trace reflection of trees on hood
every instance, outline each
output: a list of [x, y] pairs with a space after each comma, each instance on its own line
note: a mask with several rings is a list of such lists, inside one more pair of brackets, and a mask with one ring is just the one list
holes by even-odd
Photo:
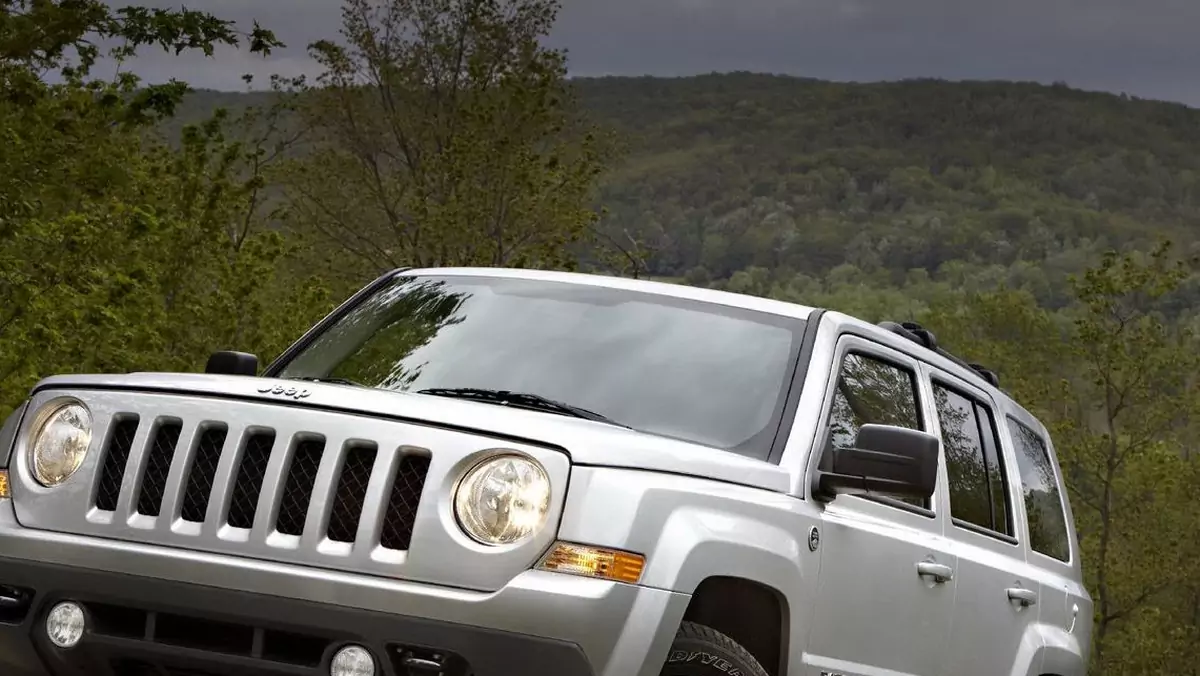
[[[444, 289], [445, 282], [428, 280], [406, 280], [394, 287], [367, 300], [331, 332], [330, 341], [358, 339], [359, 346], [341, 361], [331, 376], [352, 380], [366, 385], [388, 389], [404, 389], [420, 375], [421, 364], [413, 367], [404, 364], [405, 359], [428, 342], [443, 328], [462, 322], [463, 317], [454, 315], [468, 296], [461, 292], [450, 293]], [[367, 332], [365, 341], [360, 334]]]
[[978, 525], [992, 527], [992, 519], [989, 483], [973, 404], [961, 395], [939, 386], [934, 386], [934, 396], [940, 423], [942, 440], [945, 451], [951, 503], [951, 512], [954, 517]]
[[850, 354], [845, 357], [839, 378], [830, 417], [831, 441], [833, 448], [853, 448], [858, 430], [863, 424], [884, 424], [920, 430], [916, 406], [912, 375], [896, 366], [854, 354]]

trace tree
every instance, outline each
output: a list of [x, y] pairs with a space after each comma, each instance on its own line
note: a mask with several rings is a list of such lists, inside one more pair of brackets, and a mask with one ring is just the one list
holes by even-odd
[[[266, 52], [280, 43], [258, 26], [246, 37], [229, 23], [203, 13], [126, 7], [115, 11], [104, 3], [85, 0], [0, 2], [0, 128], [5, 136], [0, 161], [0, 408], [17, 403], [39, 377], [64, 372], [194, 368], [214, 346], [243, 341], [246, 346], [275, 349], [304, 325], [323, 301], [307, 287], [271, 284], [286, 251], [278, 235], [256, 227], [262, 147], [226, 140], [224, 114], [189, 129], [178, 150], [144, 137], [152, 123], [172, 113], [187, 88], [182, 82], [143, 88], [135, 76], [123, 74], [108, 82], [88, 75], [100, 53], [96, 42], [117, 42], [110, 55], [121, 60], [147, 44], [175, 51], [194, 48], [209, 52], [215, 44], [235, 44], [248, 36], [253, 51]], [[51, 85], [42, 76], [57, 69], [61, 82]]]
[[997, 370], [1003, 387], [1045, 422], [1055, 441], [1082, 546], [1082, 569], [1096, 605], [1093, 674], [1194, 673], [1195, 651], [1200, 642], [1200, 572], [1195, 565], [1200, 549], [1189, 534], [1197, 531], [1200, 466], [1189, 454], [1195, 423], [1197, 354], [1195, 339], [1184, 323], [1170, 321], [1160, 310], [1176, 303], [1181, 281], [1190, 276], [1190, 266], [1172, 256], [1168, 244], [1146, 253], [1107, 254], [1072, 283], [1073, 306], [1058, 314], [1039, 307], [1030, 293], [1010, 290], [963, 294], [941, 301], [920, 319], [953, 351]]
[[313, 154], [295, 164], [286, 188], [298, 221], [378, 270], [407, 265], [568, 265], [567, 246], [588, 237], [597, 215], [589, 205], [592, 187], [606, 156], [604, 137], [578, 117], [565, 76], [565, 54], [541, 46], [557, 14], [557, 0], [346, 0], [343, 11], [342, 43], [318, 41], [310, 49], [325, 71], [308, 90], [302, 113], [313, 134]]
[[1200, 360], [1195, 339], [1185, 328], [1169, 326], [1153, 306], [1189, 276], [1189, 267], [1170, 255], [1170, 246], [1164, 243], [1148, 254], [1107, 255], [1073, 284], [1080, 306], [1070, 351], [1079, 370], [1063, 394], [1071, 409], [1059, 426], [1061, 462], [1069, 480], [1086, 563], [1084, 567], [1097, 606], [1094, 648], [1097, 673], [1126, 673], [1147, 668], [1160, 673], [1179, 673], [1189, 662], [1171, 664], [1168, 658], [1180, 648], [1179, 624], [1164, 634], [1157, 619], [1174, 596], [1196, 585], [1198, 548], [1193, 537], [1179, 537], [1197, 529], [1195, 467], [1183, 454], [1197, 400], [1194, 384]]

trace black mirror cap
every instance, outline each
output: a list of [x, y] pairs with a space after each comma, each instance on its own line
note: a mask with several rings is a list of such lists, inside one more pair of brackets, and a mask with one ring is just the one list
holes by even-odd
[[940, 443], [937, 437], [921, 431], [886, 425], [868, 424], [861, 427], [856, 438], [855, 448], [838, 450], [833, 454], [832, 471], [819, 473], [817, 481], [819, 492], [831, 497], [839, 493], [870, 493], [901, 497], [930, 498], [935, 490]]
[[206, 363], [205, 373], [231, 375], [256, 376], [258, 371], [258, 359], [256, 355], [248, 353], [233, 351], [218, 351], [211, 355]]

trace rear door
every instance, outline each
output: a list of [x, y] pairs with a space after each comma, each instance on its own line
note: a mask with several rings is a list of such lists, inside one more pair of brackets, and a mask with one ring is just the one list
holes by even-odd
[[1033, 673], [1042, 644], [1036, 625], [1042, 593], [1038, 574], [1028, 562], [1018, 535], [1013, 488], [1017, 481], [1011, 457], [1001, 439], [997, 409], [993, 398], [979, 387], [927, 366], [938, 428], [942, 440], [946, 466], [949, 511], [946, 535], [952, 541], [957, 560], [954, 612], [943, 676], [1006, 676]]
[[1006, 425], [1019, 479], [1020, 510], [1024, 515], [1026, 554], [1040, 585], [1038, 612], [1044, 642], [1048, 643], [1039, 672], [1071, 676], [1084, 676], [1089, 656], [1092, 621], [1092, 603], [1083, 585], [1077, 542], [1072, 533], [1069, 505], [1066, 500], [1061, 473], [1045, 428], [1028, 413], [1010, 405]]
[[[931, 501], [895, 499], [842, 495], [825, 505], [819, 533], [820, 569], [814, 615], [805, 657], [808, 676], [932, 676], [940, 673], [953, 607], [955, 588], [955, 558], [942, 534], [943, 503], [937, 493]], [[838, 345], [838, 370], [830, 380], [817, 448], [833, 453], [852, 445], [859, 428], [869, 422], [929, 430], [928, 391], [921, 386], [918, 363], [908, 356], [855, 336], [843, 336]]]

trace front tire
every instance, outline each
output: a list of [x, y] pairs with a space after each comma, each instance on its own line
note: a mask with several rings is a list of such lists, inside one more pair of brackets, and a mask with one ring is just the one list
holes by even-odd
[[681, 624], [660, 676], [769, 676], [767, 672], [751, 654], [731, 638], [706, 626], [686, 621]]

